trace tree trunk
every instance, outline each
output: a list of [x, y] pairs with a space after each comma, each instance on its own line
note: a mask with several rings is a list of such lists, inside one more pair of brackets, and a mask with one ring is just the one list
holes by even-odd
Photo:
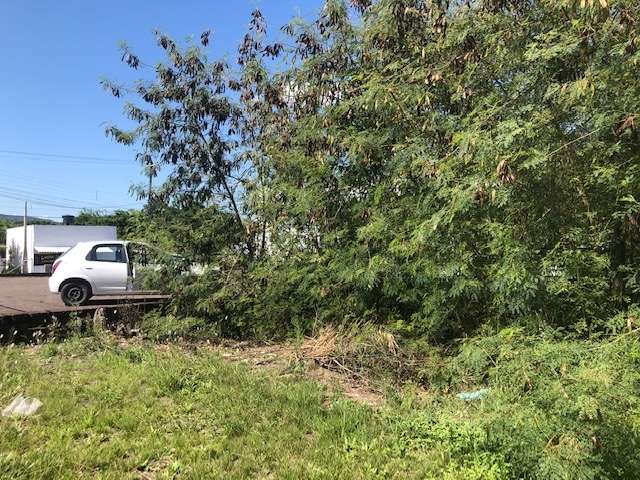
[[611, 255], [613, 273], [612, 290], [613, 295], [618, 298], [618, 302], [622, 303], [625, 291], [623, 274], [620, 269], [626, 264], [626, 246], [622, 226], [618, 222], [614, 228], [613, 235]]

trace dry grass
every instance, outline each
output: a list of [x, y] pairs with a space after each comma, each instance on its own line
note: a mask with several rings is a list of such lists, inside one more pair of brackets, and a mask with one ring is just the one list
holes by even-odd
[[348, 328], [330, 325], [322, 328], [317, 335], [305, 338], [295, 353], [300, 364], [313, 365], [340, 375], [343, 386], [347, 392], [354, 389], [366, 393], [364, 397], [368, 403], [370, 394], [381, 395], [389, 380], [395, 382], [401, 376], [403, 365], [407, 364], [407, 357], [401, 350], [393, 334], [371, 324], [366, 324]]
[[313, 360], [322, 363], [337, 355], [339, 350], [338, 343], [346, 344], [350, 341], [350, 337], [345, 336], [339, 337], [336, 328], [331, 325], [323, 328], [317, 336], [313, 337], [307, 337], [299, 348], [299, 354], [301, 359]]
[[400, 349], [394, 335], [379, 328], [376, 329], [370, 326], [346, 329], [338, 329], [332, 324], [321, 329], [318, 335], [306, 338], [299, 349], [301, 359], [314, 360], [322, 363], [337, 358], [344, 358], [358, 354], [361, 350], [373, 350], [385, 355], [398, 356]]

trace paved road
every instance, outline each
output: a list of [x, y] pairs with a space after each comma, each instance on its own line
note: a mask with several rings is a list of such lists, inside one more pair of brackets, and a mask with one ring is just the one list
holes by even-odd
[[92, 298], [87, 306], [79, 307], [66, 307], [59, 296], [49, 292], [47, 283], [48, 277], [0, 277], [0, 317], [5, 317], [29, 314], [29, 315], [62, 312], [78, 310], [90, 310], [105, 306], [112, 306], [124, 303], [160, 303], [169, 297], [150, 292], [138, 292], [117, 296], [97, 296]]

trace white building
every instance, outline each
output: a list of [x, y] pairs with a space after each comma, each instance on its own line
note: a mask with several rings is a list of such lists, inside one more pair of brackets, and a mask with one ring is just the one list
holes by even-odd
[[[62, 254], [79, 242], [86, 241], [117, 240], [116, 226], [53, 225], [27, 225], [26, 230], [27, 273], [45, 273], [49, 272], [54, 261]], [[19, 268], [22, 263], [22, 254], [24, 247], [24, 226], [6, 229], [6, 252], [8, 269]]]

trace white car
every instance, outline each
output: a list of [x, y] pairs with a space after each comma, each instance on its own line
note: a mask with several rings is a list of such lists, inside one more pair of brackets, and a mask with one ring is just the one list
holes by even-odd
[[59, 294], [66, 305], [84, 305], [93, 295], [106, 295], [122, 293], [130, 289], [134, 275], [130, 249], [127, 241], [93, 241], [79, 243], [70, 249], [55, 261], [52, 267], [52, 274], [49, 280], [49, 292]]

